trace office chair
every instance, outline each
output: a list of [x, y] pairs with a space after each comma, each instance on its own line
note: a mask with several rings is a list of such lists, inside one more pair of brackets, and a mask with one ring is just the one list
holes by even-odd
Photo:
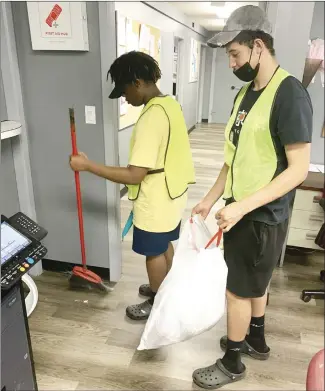
[[[312, 298], [319, 299], [325, 299], [325, 292], [324, 288], [319, 290], [315, 290], [307, 289], [302, 291], [301, 298], [304, 302], [309, 302]], [[315, 240], [315, 243], [320, 246], [320, 247], [325, 249], [325, 223], [324, 223], [319, 232]], [[320, 279], [324, 284], [325, 280], [325, 270], [321, 270], [320, 273]], [[323, 195], [323, 199], [322, 197], [319, 202], [320, 205], [323, 209], [325, 211], [324, 201], [325, 199]]]

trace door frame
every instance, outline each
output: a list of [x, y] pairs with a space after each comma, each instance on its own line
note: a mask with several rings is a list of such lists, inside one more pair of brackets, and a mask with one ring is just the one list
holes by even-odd
[[183, 106], [184, 90], [184, 77], [181, 77], [181, 75], [184, 75], [184, 68], [185, 64], [184, 62], [185, 46], [185, 42], [183, 38], [181, 37], [175, 36], [175, 39], [177, 39], [177, 61], [176, 82], [176, 100], [181, 104], [179, 105]]
[[216, 67], [217, 49], [213, 50], [212, 62], [211, 73], [211, 78], [210, 87], [209, 100], [208, 123], [212, 123], [213, 107], [214, 101], [215, 83]]
[[206, 57], [207, 45], [203, 43], [201, 43], [200, 50], [200, 54], [199, 73], [198, 90], [197, 94], [198, 98], [196, 121], [196, 123], [198, 123], [202, 121], [203, 102], [204, 94], [203, 95], [204, 89], [205, 74], [206, 62]]

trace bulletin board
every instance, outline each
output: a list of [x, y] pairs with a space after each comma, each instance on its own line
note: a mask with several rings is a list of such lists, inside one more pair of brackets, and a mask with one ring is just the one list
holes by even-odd
[[[145, 52], [153, 57], [160, 65], [161, 39], [161, 33], [158, 29], [127, 17], [116, 12], [117, 30], [117, 55], [118, 57], [125, 53], [134, 50]], [[120, 114], [119, 121], [119, 130], [120, 130], [135, 124], [141, 112], [143, 107], [134, 107], [128, 104], [127, 103], [124, 98], [119, 98], [119, 105]], [[159, 87], [159, 82], [157, 84]]]

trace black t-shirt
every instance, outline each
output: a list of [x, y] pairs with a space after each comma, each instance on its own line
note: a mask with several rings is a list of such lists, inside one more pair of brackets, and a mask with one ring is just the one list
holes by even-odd
[[[278, 90], [275, 98], [270, 120], [270, 129], [277, 155], [278, 162], [275, 177], [285, 170], [288, 166], [285, 150], [286, 145], [302, 142], [310, 143], [312, 138], [312, 120], [313, 112], [311, 100], [307, 91], [299, 81], [294, 76], [288, 76], [281, 84]], [[284, 196], [251, 212], [244, 217], [247, 219], [264, 222], [268, 224], [277, 224], [287, 219], [289, 215], [289, 206], [295, 191], [295, 189]], [[248, 113], [264, 90], [254, 91], [252, 83], [241, 104], [235, 121], [230, 133], [230, 139], [236, 147], [242, 126]], [[233, 199], [227, 199], [226, 204], [233, 202]]]

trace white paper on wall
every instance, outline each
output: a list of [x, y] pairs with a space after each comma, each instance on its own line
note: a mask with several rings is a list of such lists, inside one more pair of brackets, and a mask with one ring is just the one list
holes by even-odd
[[126, 18], [122, 16], [119, 16], [118, 19], [118, 44], [124, 46], [126, 45]]
[[141, 24], [140, 29], [139, 47], [140, 51], [142, 49], [149, 51], [150, 49], [150, 29], [145, 24]]
[[120, 115], [125, 115], [127, 112], [128, 105], [126, 101], [125, 97], [121, 97], [120, 100]]
[[126, 47], [124, 46], [120, 46], [119, 44], [118, 49], [118, 51], [117, 56], [119, 57], [124, 54], [126, 53]]
[[139, 49], [139, 40], [138, 36], [134, 33], [132, 32], [131, 34], [127, 36], [127, 49], [126, 47], [127, 52], [135, 50], [138, 51]]
[[153, 58], [155, 55], [155, 37], [154, 35], [150, 35], [149, 44], [149, 53]]

